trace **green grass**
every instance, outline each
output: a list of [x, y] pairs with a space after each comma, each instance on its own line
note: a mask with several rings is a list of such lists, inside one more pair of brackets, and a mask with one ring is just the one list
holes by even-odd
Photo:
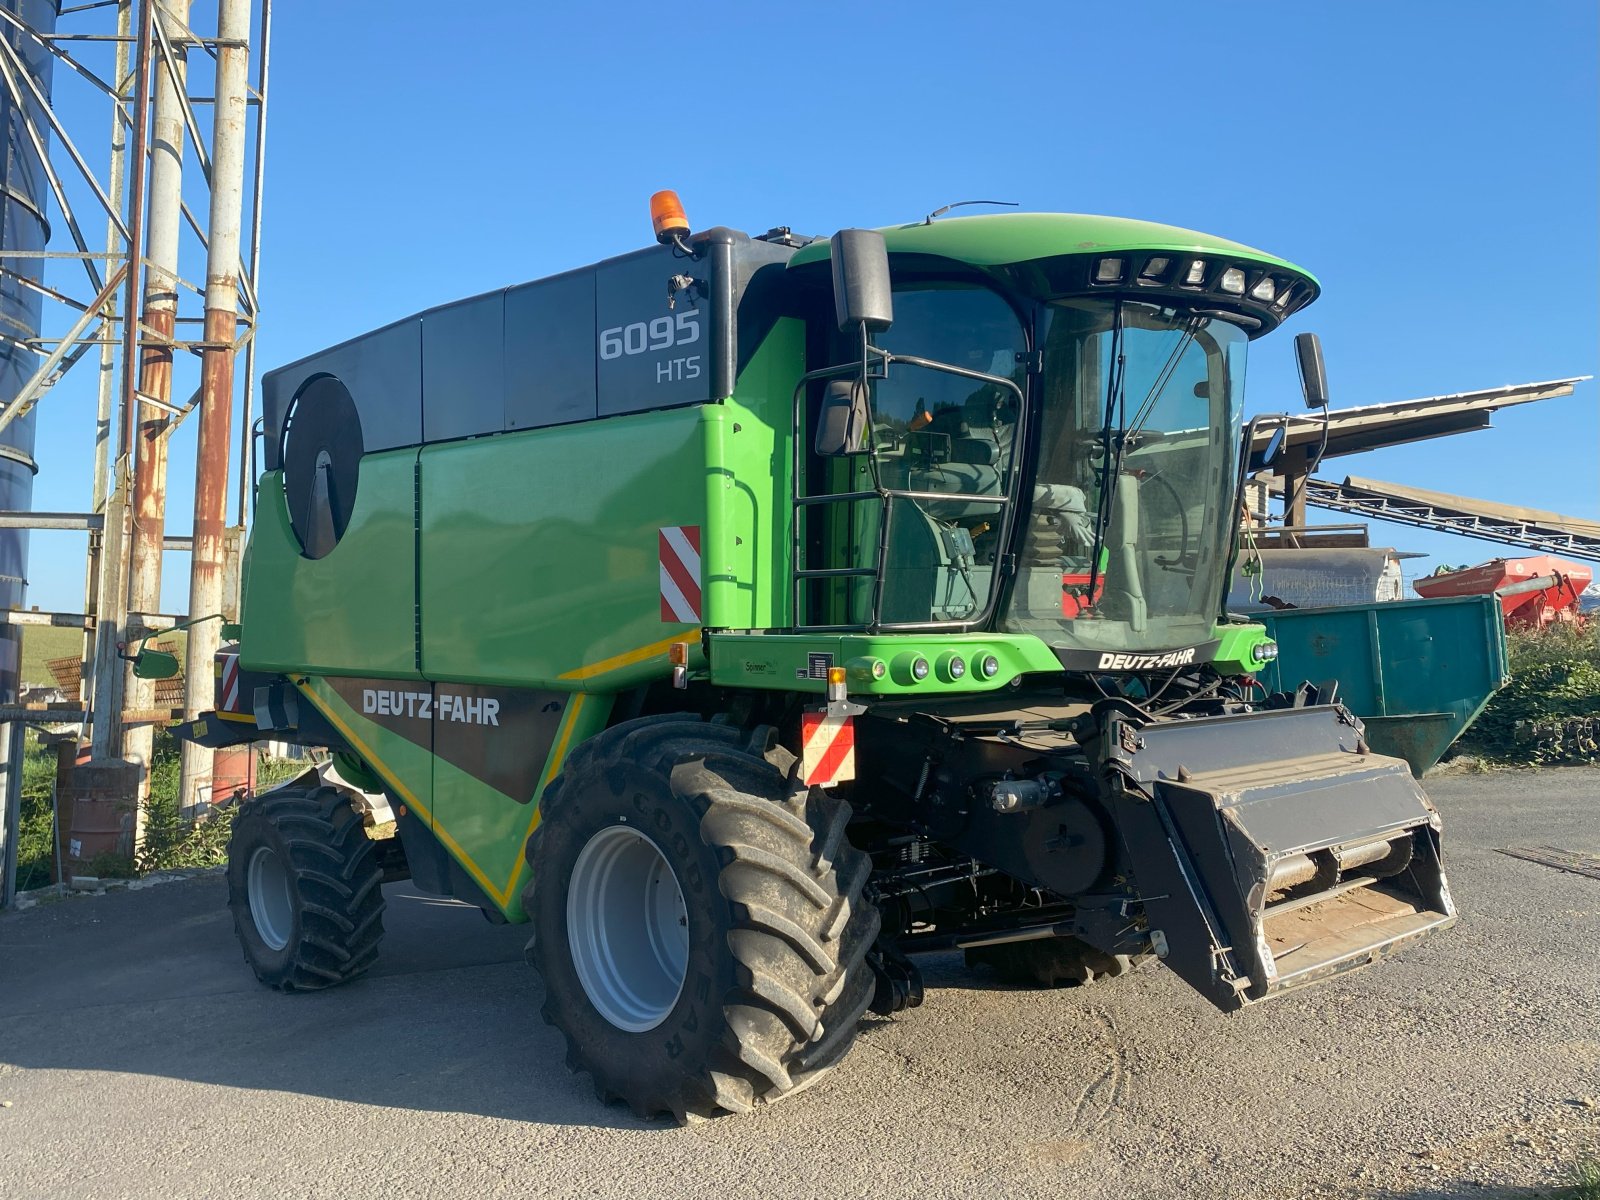
[[1600, 1161], [1587, 1160], [1578, 1164], [1573, 1170], [1571, 1180], [1563, 1192], [1558, 1193], [1562, 1200], [1600, 1200]]
[[55, 773], [56, 758], [53, 750], [40, 744], [35, 733], [29, 730], [26, 740], [18, 847], [18, 891], [48, 885], [51, 870], [53, 817], [51, 796]]
[[82, 654], [83, 630], [50, 626], [25, 626], [22, 635], [21, 679], [24, 684], [53, 685], [55, 681], [45, 664], [48, 660]]
[[[80, 656], [82, 652], [83, 630], [52, 626], [25, 626], [22, 633], [21, 680], [24, 684], [41, 685], [54, 685], [56, 681], [46, 665], [52, 659]], [[181, 659], [184, 633], [178, 632], [165, 635], [150, 643], [161, 648], [178, 650]]]

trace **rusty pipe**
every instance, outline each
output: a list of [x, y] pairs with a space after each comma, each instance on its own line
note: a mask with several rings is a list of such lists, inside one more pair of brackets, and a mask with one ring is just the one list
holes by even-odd
[[[225, 535], [228, 500], [235, 357], [248, 100], [250, 0], [218, 0], [218, 32], [206, 286], [189, 603], [189, 614], [220, 612], [223, 604]], [[213, 703], [211, 668], [221, 633], [213, 622], [191, 626], [186, 643], [185, 715], [193, 717]], [[180, 806], [186, 816], [200, 808], [200, 784], [212, 775], [213, 750], [187, 741], [181, 751]]]

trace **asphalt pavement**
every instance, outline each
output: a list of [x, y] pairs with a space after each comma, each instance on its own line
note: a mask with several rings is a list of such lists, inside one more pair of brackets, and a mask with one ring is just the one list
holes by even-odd
[[522, 958], [523, 928], [490, 926], [474, 909], [391, 887], [381, 964], [363, 980], [328, 993], [282, 996], [258, 986], [240, 957], [218, 875], [0, 915], [0, 1197], [716, 1197], [1179, 1197], [1534, 1197], [1600, 1149], [1600, 879], [1495, 852], [1516, 845], [1600, 856], [1600, 770], [1578, 769], [1442, 777], [1426, 784], [1445, 816], [1447, 865], [1463, 915], [1458, 925], [1372, 968], [1231, 1016], [1217, 1013], [1162, 968], [1087, 988], [1047, 993], [1007, 989], [948, 956], [927, 961], [929, 996], [921, 1010], [869, 1022], [851, 1056], [821, 1085], [760, 1113], [680, 1128], [605, 1106], [563, 1064], [559, 1037], [539, 1021], [540, 983]]

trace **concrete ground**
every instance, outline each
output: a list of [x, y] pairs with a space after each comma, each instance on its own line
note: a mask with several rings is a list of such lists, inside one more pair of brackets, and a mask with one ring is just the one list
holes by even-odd
[[927, 1004], [894, 1020], [872, 1020], [846, 1063], [819, 1087], [756, 1115], [676, 1129], [603, 1106], [562, 1066], [559, 1037], [539, 1021], [540, 983], [521, 958], [523, 930], [490, 926], [472, 909], [392, 888], [382, 963], [368, 978], [331, 993], [284, 997], [259, 987], [241, 962], [217, 876], [0, 915], [0, 1197], [560, 1196], [693, 1197], [1062, 1196], [1085, 1197], [1536, 1196], [1600, 1147], [1600, 880], [1497, 854], [1495, 847], [1545, 844], [1600, 855], [1600, 770], [1447, 777], [1428, 784], [1446, 818], [1448, 867], [1464, 915], [1457, 926], [1375, 967], [1235, 1016], [1219, 1015], [1160, 968], [1087, 989], [1037, 993], [1001, 989], [951, 957], [932, 960]]

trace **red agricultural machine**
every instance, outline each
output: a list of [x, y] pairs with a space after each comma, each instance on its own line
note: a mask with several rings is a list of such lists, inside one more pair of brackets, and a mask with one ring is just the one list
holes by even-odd
[[1412, 584], [1419, 595], [1428, 598], [1495, 594], [1508, 627], [1534, 629], [1557, 623], [1580, 623], [1579, 598], [1593, 581], [1591, 569], [1548, 555], [1511, 559], [1497, 558], [1473, 567], [1441, 572]]

